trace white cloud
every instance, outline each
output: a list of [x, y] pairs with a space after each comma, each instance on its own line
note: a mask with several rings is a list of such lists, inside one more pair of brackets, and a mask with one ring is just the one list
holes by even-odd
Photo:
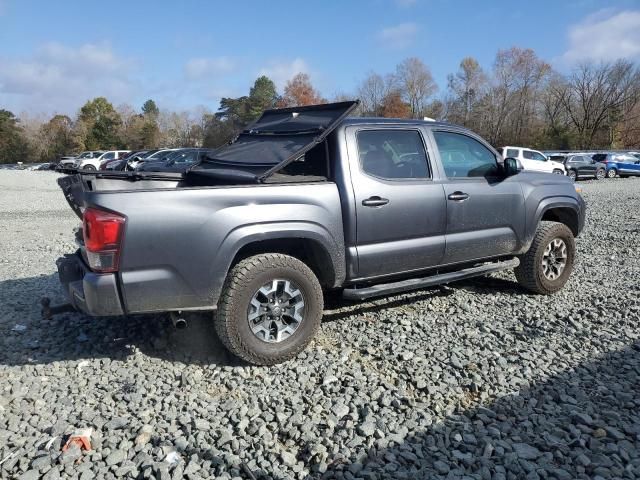
[[406, 48], [412, 44], [417, 34], [418, 28], [416, 24], [411, 22], [407, 22], [394, 26], [383, 28], [378, 34], [378, 39], [387, 47], [398, 49]]
[[565, 64], [572, 64], [586, 60], [609, 61], [621, 58], [633, 59], [640, 58], [640, 10], [631, 10], [615, 13], [608, 9], [600, 11], [588, 16], [581, 22], [570, 27], [568, 33], [569, 47], [562, 57]]
[[58, 111], [72, 113], [87, 100], [96, 96], [106, 96], [115, 103], [127, 100], [134, 89], [134, 83], [130, 78], [129, 73], [135, 65], [133, 61], [116, 55], [108, 44], [85, 44], [78, 47], [71, 47], [53, 42], [42, 45], [30, 58], [18, 59], [0, 58], [0, 93], [10, 96], [16, 104], [26, 108], [42, 111]]
[[310, 73], [309, 68], [305, 60], [301, 58], [296, 58], [290, 61], [274, 60], [270, 62], [258, 72], [258, 76], [264, 75], [273, 80], [279, 90], [282, 90], [288, 80], [299, 73]]
[[188, 78], [193, 80], [218, 75], [224, 73], [228, 73], [234, 70], [235, 66], [234, 62], [229, 57], [221, 56], [222, 57], [208, 58], [193, 58], [187, 61], [185, 65], [185, 73]]

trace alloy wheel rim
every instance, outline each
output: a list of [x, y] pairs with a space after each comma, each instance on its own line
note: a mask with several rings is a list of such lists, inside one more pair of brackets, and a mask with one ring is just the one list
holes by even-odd
[[615, 176], [616, 175], [614, 170], [609, 170], [608, 175], [609, 178], [614, 178]]
[[542, 262], [542, 268], [544, 276], [549, 280], [553, 281], [560, 277], [566, 268], [567, 262], [567, 246], [564, 240], [560, 238], [555, 238], [548, 244], [543, 253]]
[[302, 292], [295, 283], [285, 279], [275, 279], [265, 284], [254, 293], [250, 302], [247, 314], [247, 319], [252, 333], [259, 339], [267, 343], [279, 343], [292, 336], [304, 321], [305, 307], [305, 300]]
[[599, 179], [604, 178], [604, 175], [605, 177], [604, 171], [600, 170], [597, 172], [597, 176]]

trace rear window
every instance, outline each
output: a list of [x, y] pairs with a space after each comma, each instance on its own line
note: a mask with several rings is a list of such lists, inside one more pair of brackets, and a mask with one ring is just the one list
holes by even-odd
[[507, 152], [506, 157], [517, 158], [519, 155], [519, 153], [518, 149], [507, 149]]
[[592, 159], [598, 162], [600, 162], [606, 160], [607, 156], [607, 154], [594, 154], [592, 157]]

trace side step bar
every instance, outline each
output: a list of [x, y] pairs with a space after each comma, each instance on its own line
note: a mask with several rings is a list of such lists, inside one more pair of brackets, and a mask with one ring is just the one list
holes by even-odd
[[520, 263], [518, 257], [510, 260], [480, 265], [453, 272], [438, 274], [426, 277], [409, 279], [391, 283], [373, 285], [369, 287], [344, 289], [343, 292], [343, 298], [350, 300], [364, 300], [376, 297], [389, 295], [407, 291], [445, 284], [473, 277], [480, 276], [499, 271], [517, 267]]

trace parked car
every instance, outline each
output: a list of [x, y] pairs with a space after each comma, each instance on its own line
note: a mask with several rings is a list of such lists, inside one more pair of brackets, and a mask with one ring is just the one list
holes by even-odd
[[56, 170], [67, 173], [77, 171], [75, 164], [84, 160], [87, 159], [97, 158], [105, 152], [101, 151], [86, 151], [81, 153], [75, 157], [71, 157], [67, 156], [62, 158], [58, 164]]
[[538, 151], [526, 148], [507, 146], [505, 147], [498, 148], [498, 152], [502, 155], [503, 159], [510, 158], [515, 158], [519, 163], [523, 170], [552, 173], [557, 174], [564, 175], [566, 172], [564, 165], [559, 162], [552, 161], [542, 153]]
[[135, 170], [143, 163], [147, 161], [160, 161], [164, 160], [166, 156], [179, 149], [173, 148], [171, 149], [159, 149], [147, 152], [146, 156], [139, 156], [136, 158], [132, 158], [127, 161], [125, 166], [125, 170]]
[[608, 153], [610, 154], [597, 154], [593, 155], [592, 159], [605, 165], [606, 171], [606, 176], [609, 178], [614, 178], [617, 176], [624, 178], [630, 176], [640, 176], [640, 159], [631, 154]]
[[39, 171], [50, 170], [50, 163], [36, 163], [38, 164], [33, 164], [27, 167], [26, 170], [33, 171]]
[[106, 151], [97, 157], [84, 159], [79, 161], [75, 162], [74, 166], [76, 170], [91, 171], [99, 170], [102, 163], [105, 163], [112, 160], [122, 158], [126, 154], [130, 152], [129, 150], [112, 150], [110, 151]]
[[[78, 251], [57, 260], [59, 276], [73, 307], [94, 316], [169, 311], [176, 326], [186, 322], [180, 311], [217, 311], [214, 325], [223, 344], [237, 356], [252, 364], [273, 364], [294, 357], [309, 343], [321, 324], [324, 291], [340, 289], [345, 299], [362, 300], [441, 284], [512, 268], [521, 286], [539, 294], [551, 294], [563, 288], [572, 271], [576, 252], [574, 239], [584, 227], [586, 205], [568, 177], [519, 170], [515, 159], [504, 160], [484, 139], [462, 127], [444, 123], [394, 119], [346, 118], [359, 102], [342, 103], [269, 110], [233, 141], [187, 172], [87, 173], [57, 179], [70, 206], [84, 223]], [[45, 299], [44, 316], [51, 312]]]
[[117, 159], [110, 160], [101, 164], [100, 170], [124, 170], [124, 166], [126, 162], [137, 157], [143, 157], [148, 154], [149, 150], [141, 150], [143, 151], [130, 152], [121, 157]]
[[200, 148], [187, 148], [185, 149], [180, 149], [170, 153], [164, 160], [156, 161], [148, 160], [141, 164], [135, 171], [179, 172], [183, 172], [195, 164], [199, 163], [205, 159], [207, 155], [215, 151], [214, 149]]
[[587, 154], [569, 154], [565, 160], [565, 167], [567, 170], [567, 175], [574, 180], [586, 177], [594, 178], [600, 180], [606, 178], [606, 164], [597, 161], [593, 159]]

